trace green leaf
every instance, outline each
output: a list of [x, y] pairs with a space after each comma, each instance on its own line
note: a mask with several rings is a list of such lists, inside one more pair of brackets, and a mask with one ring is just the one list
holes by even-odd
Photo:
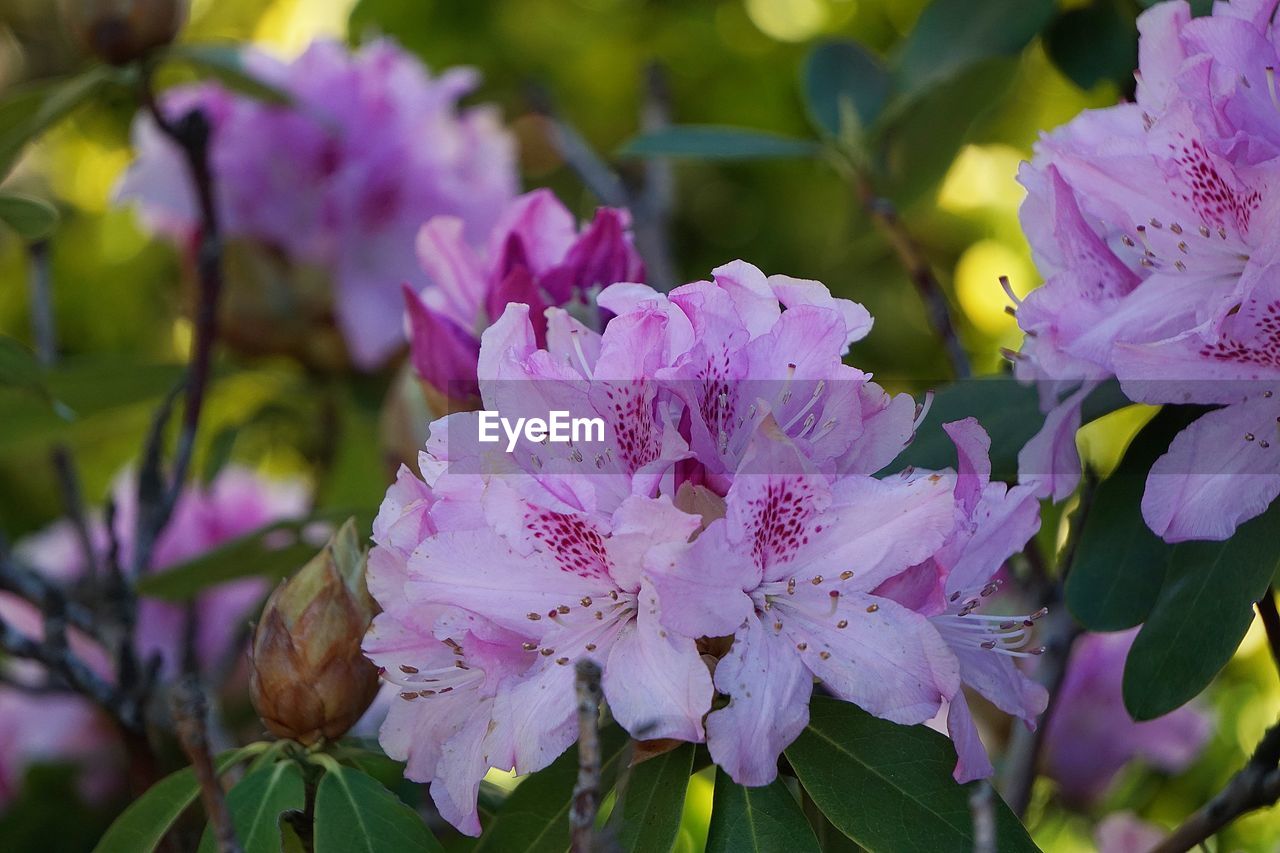
[[1078, 548], [1066, 582], [1066, 602], [1073, 615], [1090, 631], [1117, 631], [1133, 627], [1146, 619], [1161, 589], [1173, 548], [1149, 530], [1140, 508], [1149, 468], [1168, 448], [1174, 436], [1204, 410], [1197, 407], [1168, 406], [1161, 410], [1134, 438], [1115, 471], [1099, 485], [1082, 530]]
[[[969, 805], [971, 786], [959, 786], [951, 776], [957, 757], [950, 739], [924, 726], [902, 726], [873, 717], [852, 704], [815, 696], [810, 705], [810, 724], [785, 753], [806, 791], [830, 822], [864, 848], [877, 852], [973, 850], [973, 823]], [[1026, 831], [1002, 800], [996, 799], [997, 844], [1001, 853], [1037, 850]]]
[[1055, 0], [933, 0], [921, 14], [915, 26], [904, 41], [895, 64], [896, 80], [900, 93], [913, 96], [954, 77], [981, 61], [992, 58], [1017, 56], [1047, 23], [1054, 12]]
[[705, 853], [772, 853], [779, 850], [787, 850], [793, 853], [821, 853], [818, 841], [799, 804], [780, 779], [767, 786], [751, 788], [736, 784], [725, 772], [717, 767], [711, 817]]
[[210, 442], [209, 449], [201, 473], [201, 481], [206, 485], [212, 483], [225, 467], [230, 460], [233, 449], [240, 430], [240, 425], [233, 424], [221, 429]]
[[5, 336], [0, 336], [0, 385], [20, 389], [26, 392], [33, 393], [47, 400], [50, 396], [45, 383], [43, 368], [32, 353], [15, 339]]
[[1055, 18], [1043, 35], [1046, 53], [1062, 73], [1083, 89], [1089, 89], [1105, 80], [1115, 82], [1123, 88], [1132, 84], [1134, 71], [1138, 63], [1137, 34], [1134, 16], [1128, 7], [1114, 0], [1095, 0], [1087, 5], [1064, 11]]
[[1123, 684], [1124, 703], [1135, 720], [1150, 720], [1174, 710], [1198, 695], [1232, 657], [1253, 620], [1253, 603], [1263, 595], [1280, 566], [1280, 502], [1276, 502], [1266, 513], [1244, 524], [1225, 542], [1186, 541], [1174, 547], [1164, 585], [1126, 660]]
[[78, 107], [92, 99], [116, 78], [117, 72], [107, 66], [96, 66], [80, 75], [35, 83], [16, 89], [0, 101], [0, 180], [7, 176], [28, 143], [66, 117]]
[[676, 125], [641, 135], [627, 142], [619, 151], [619, 157], [670, 157], [712, 160], [733, 160], [795, 158], [812, 156], [821, 149], [816, 142], [767, 132], [733, 127], [686, 125]]
[[[511, 793], [475, 848], [475, 853], [505, 853], [516, 849], [525, 853], [563, 853], [569, 847], [569, 810], [578, 773], [578, 756], [576, 745], [547, 767], [529, 776]], [[628, 737], [618, 726], [612, 725], [601, 731], [601, 797], [613, 787], [627, 749]]]
[[[187, 767], [162, 779], [131, 803], [110, 827], [95, 847], [95, 853], [147, 853], [156, 849], [174, 823], [199, 795], [199, 786], [193, 768]], [[220, 755], [214, 764], [218, 772], [222, 773], [235, 764], [263, 751], [267, 747], [267, 743], [257, 743]]]
[[[255, 576], [274, 580], [282, 578], [300, 568], [318, 552], [324, 543], [307, 542], [302, 536], [307, 527], [318, 522], [340, 522], [352, 514], [327, 510], [307, 519], [274, 522], [246, 535], [229, 541], [193, 559], [166, 570], [148, 574], [137, 582], [137, 591], [143, 596], [173, 601], [188, 601], [209, 587], [244, 577]], [[367, 513], [357, 515], [359, 529], [366, 528], [371, 519]]]
[[92, 429], [91, 417], [151, 403], [172, 389], [183, 375], [183, 368], [175, 365], [142, 364], [132, 359], [98, 355], [91, 359], [66, 360], [44, 374], [44, 383], [49, 396], [34, 397], [28, 392], [0, 386], [0, 410], [5, 414], [0, 420], [0, 445], [30, 441], [48, 443], [66, 439], [75, 429]]
[[[889, 95], [890, 79], [882, 61], [855, 41], [827, 41], [816, 46], [807, 56], [803, 71], [803, 84], [806, 105], [810, 119], [817, 129], [832, 138], [847, 141], [850, 134], [872, 125], [879, 116]], [[860, 128], [848, 128], [848, 107], [852, 108]]]
[[[1034, 386], [1023, 384], [1007, 375], [957, 381], [943, 387], [934, 393], [931, 406], [912, 443], [889, 469], [892, 473], [910, 465], [925, 469], [937, 469], [955, 465], [956, 453], [953, 443], [941, 428], [942, 424], [970, 417], [976, 417], [991, 436], [992, 477], [1014, 482], [1018, 474], [1017, 457], [1020, 450], [1042, 427], [1045, 417], [1040, 410], [1038, 393]], [[1116, 382], [1107, 382], [1091, 393], [1082, 407], [1082, 423], [1087, 423], [1130, 404]]]
[[6, 192], [0, 192], [0, 220], [9, 225], [19, 236], [28, 241], [39, 240], [53, 231], [59, 219], [58, 211], [50, 204], [42, 199]]
[[635, 765], [619, 788], [618, 801], [610, 817], [610, 823], [622, 848], [633, 853], [669, 853], [679, 832], [685, 797], [691, 773], [695, 749], [693, 743], [684, 745]]
[[[236, 832], [236, 837], [244, 853], [278, 853], [281, 847], [280, 816], [287, 811], [304, 811], [306, 803], [305, 785], [299, 764], [291, 760], [284, 760], [265, 766], [246, 775], [227, 794], [226, 801]], [[217, 843], [211, 828], [206, 828], [198, 853], [217, 853]]]
[[330, 759], [325, 763], [326, 771], [318, 786], [315, 804], [314, 853], [410, 853], [414, 851], [443, 851], [442, 847], [425, 825], [421, 817], [381, 784], [363, 772], [340, 764]]
[[968, 142], [972, 128], [999, 104], [1012, 87], [1017, 71], [1017, 60], [996, 57], [981, 61], [913, 98], [895, 97], [885, 112], [879, 139], [886, 178], [881, 192], [902, 209], [935, 190], [950, 168], [962, 146]]
[[236, 44], [207, 43], [197, 44], [173, 44], [165, 50], [164, 58], [192, 66], [200, 73], [214, 78], [230, 89], [268, 103], [287, 104], [292, 100], [289, 94], [255, 75], [246, 64], [243, 46]]

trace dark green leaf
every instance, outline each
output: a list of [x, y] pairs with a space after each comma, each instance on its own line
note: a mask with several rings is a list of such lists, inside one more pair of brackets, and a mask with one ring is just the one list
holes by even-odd
[[[224, 544], [193, 559], [163, 571], [151, 573], [140, 579], [137, 585], [138, 592], [147, 597], [176, 601], [189, 600], [209, 587], [232, 580], [252, 576], [280, 579], [300, 568], [319, 551], [323, 543], [308, 542], [301, 537], [307, 527], [319, 521], [340, 522], [351, 513], [327, 511], [309, 519], [276, 522]], [[363, 530], [371, 519], [358, 515], [359, 528]]]
[[1044, 33], [1044, 43], [1047, 54], [1062, 73], [1083, 89], [1089, 89], [1104, 80], [1113, 81], [1123, 88], [1132, 84], [1138, 57], [1135, 19], [1127, 4], [1122, 4], [1116, 0], [1095, 0], [1087, 5], [1064, 11], [1055, 18]]
[[67, 361], [44, 373], [44, 384], [55, 403], [51, 408], [48, 398], [0, 386], [0, 410], [5, 414], [0, 420], [0, 445], [28, 441], [51, 442], [65, 438], [69, 432], [93, 416], [121, 410], [153, 401], [173, 388], [182, 375], [182, 368], [174, 365], [141, 364], [133, 360], [98, 356], [91, 360]]
[[58, 211], [49, 203], [40, 199], [7, 192], [0, 192], [0, 220], [10, 226], [19, 236], [28, 241], [39, 240], [52, 232], [59, 219]]
[[15, 339], [0, 335], [0, 386], [20, 389], [26, 392], [33, 393], [45, 399], [50, 397], [45, 384], [43, 368], [32, 353]]
[[[235, 828], [236, 836], [244, 853], [278, 853], [281, 847], [280, 817], [284, 812], [304, 810], [306, 803], [305, 785], [299, 765], [290, 759], [269, 764], [246, 775], [227, 793], [226, 802]], [[198, 853], [217, 853], [217, 843], [211, 828], [206, 828]]]
[[198, 72], [213, 77], [230, 89], [268, 103], [287, 104], [291, 99], [287, 93], [256, 76], [245, 63], [243, 46], [234, 44], [205, 43], [201, 44], [175, 44], [166, 49], [165, 58], [193, 66]]
[[806, 58], [803, 74], [805, 100], [810, 119], [819, 130], [832, 138], [843, 140], [860, 129], [846, 127], [849, 108], [854, 111], [852, 118], [863, 128], [870, 127], [880, 115], [889, 94], [890, 80], [881, 60], [857, 43], [850, 41], [827, 41], [816, 46]]
[[79, 75], [36, 83], [14, 90], [0, 102], [0, 180], [7, 176], [24, 148], [31, 141], [67, 116], [78, 107], [92, 99], [116, 78], [117, 71], [106, 66], [97, 66]]
[[1066, 586], [1066, 603], [1073, 614], [1088, 630], [1115, 631], [1130, 628], [1145, 620], [1160, 591], [1173, 548], [1151, 532], [1141, 513], [1141, 501], [1148, 473], [1155, 460], [1166, 451], [1174, 436], [1204, 410], [1194, 407], [1166, 407], [1135, 436], [1116, 470], [1098, 487], [1085, 522]]
[[813, 156], [821, 147], [813, 141], [783, 136], [767, 132], [734, 127], [679, 125], [641, 135], [627, 142], [618, 153], [623, 157], [668, 157], [729, 160], [752, 159], [794, 158]]
[[1183, 542], [1174, 547], [1164, 585], [1126, 660], [1123, 687], [1125, 705], [1136, 720], [1151, 720], [1178, 708], [1200, 693], [1233, 655], [1253, 620], [1253, 603], [1263, 595], [1280, 565], [1280, 501], [1261, 516], [1244, 524], [1225, 542]]
[[818, 842], [799, 804], [780, 779], [764, 787], [750, 788], [736, 784], [726, 773], [717, 768], [710, 825], [705, 853], [771, 853], [782, 849], [796, 853], [820, 853]]
[[[196, 799], [199, 793], [199, 785], [193, 770], [188, 767], [165, 777], [132, 802], [110, 827], [98, 843], [94, 853], [147, 853], [156, 849], [176, 820]], [[215, 763], [219, 773], [265, 748], [266, 744], [255, 744], [221, 755]]]
[[[931, 407], [913, 442], [891, 467], [889, 471], [897, 471], [909, 465], [924, 469], [936, 469], [956, 465], [956, 452], [953, 444], [941, 428], [942, 424], [970, 417], [976, 417], [991, 436], [992, 477], [1012, 481], [1017, 479], [1017, 457], [1020, 450], [1042, 427], [1045, 415], [1040, 411], [1038, 393], [1034, 386], [1024, 385], [1006, 375], [953, 382], [939, 389], [933, 396]], [[1082, 408], [1082, 423], [1087, 423], [1129, 404], [1116, 382], [1106, 382], [1087, 397]]]
[[934, 190], [945, 176], [962, 146], [968, 142], [970, 132], [980, 119], [996, 107], [1011, 88], [1018, 64], [1014, 59], [992, 58], [973, 64], [953, 78], [942, 82], [913, 99], [895, 97], [882, 120], [880, 141], [886, 178], [882, 192], [903, 209]]
[[[876, 852], [973, 850], [973, 818], [969, 806], [970, 786], [959, 786], [951, 776], [957, 758], [950, 739], [924, 726], [902, 726], [873, 717], [852, 704], [815, 696], [810, 707], [810, 725], [785, 752], [807, 793], [832, 823], [861, 846]], [[995, 802], [998, 849], [1003, 853], [1037, 849], [1016, 817], [999, 798]]]
[[915, 26], [904, 42], [895, 64], [896, 80], [900, 92], [911, 97], [954, 77], [981, 61], [995, 57], [1008, 57], [1018, 55], [1050, 20], [1055, 4], [1052, 0], [933, 0], [920, 16]]
[[411, 853], [415, 851], [443, 851], [442, 847], [425, 825], [422, 818], [377, 781], [358, 770], [330, 761], [317, 789], [315, 806], [314, 853]]
[[618, 801], [610, 817], [610, 825], [623, 849], [637, 853], [648, 851], [655, 853], [669, 853], [679, 832], [685, 799], [695, 751], [693, 744], [684, 745], [635, 765], [619, 788]]
[[207, 485], [212, 483], [230, 460], [233, 449], [240, 430], [239, 425], [230, 425], [217, 432], [211, 441], [201, 474], [201, 481]]
[[[506, 800], [493, 822], [489, 825], [474, 853], [505, 853], [516, 849], [525, 853], [563, 853], [569, 847], [569, 811], [578, 771], [577, 750], [575, 746], [546, 768], [525, 778]], [[601, 731], [601, 796], [613, 788], [627, 750], [628, 738], [616, 724]]]

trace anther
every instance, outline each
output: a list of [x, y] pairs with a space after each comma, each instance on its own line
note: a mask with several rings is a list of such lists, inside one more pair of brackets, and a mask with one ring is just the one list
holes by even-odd
[[848, 620], [842, 619], [836, 624], [837, 629], [842, 629], [847, 628], [848, 624]]
[[850, 570], [846, 570], [840, 574], [840, 580], [848, 580], [852, 577], [854, 573]]
[[879, 610], [879, 605], [874, 603], [867, 606], [866, 611], [868, 613], [873, 613]]
[[539, 651], [543, 656], [550, 657], [556, 651], [552, 648], [544, 648]]
[[400, 664], [399, 668], [403, 673], [408, 674], [415, 674], [419, 672], [418, 668], [405, 664]]

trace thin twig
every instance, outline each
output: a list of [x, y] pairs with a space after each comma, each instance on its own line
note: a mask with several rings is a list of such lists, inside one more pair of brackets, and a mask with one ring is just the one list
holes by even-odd
[[1042, 624], [1043, 650], [1036, 668], [1035, 678], [1048, 692], [1048, 704], [1035, 729], [1016, 727], [1010, 739], [1001, 786], [1004, 799], [1015, 814], [1022, 817], [1030, 802], [1031, 792], [1038, 770], [1039, 757], [1047, 730], [1058, 703], [1061, 686], [1067, 674], [1071, 651], [1082, 630], [1064, 605], [1064, 585], [1075, 559], [1082, 530], [1092, 506], [1098, 480], [1092, 472], [1086, 470], [1077, 508], [1070, 522], [1067, 541], [1060, 555], [1058, 576], [1038, 592], [1036, 597], [1049, 612]]
[[594, 827], [600, 802], [601, 753], [598, 728], [598, 721], [601, 698], [601, 669], [594, 661], [584, 658], [577, 661], [575, 684], [579, 730], [578, 750], [579, 760], [579, 772], [570, 811], [571, 853], [591, 853], [594, 849]]
[[30, 244], [27, 249], [30, 263], [29, 285], [31, 320], [36, 355], [41, 364], [46, 367], [53, 366], [57, 357], [57, 340], [50, 281], [51, 277], [48, 241], [40, 240]]
[[1274, 805], [1280, 798], [1280, 722], [1267, 730], [1248, 762], [1209, 803], [1197, 811], [1153, 849], [1150, 853], [1184, 853], [1201, 844], [1238, 817], [1249, 812]]
[[99, 577], [97, 552], [89, 524], [80, 484], [71, 450], [65, 444], [59, 443], [52, 449], [51, 458], [59, 489], [64, 510], [73, 527], [84, 564], [86, 577], [96, 586]]
[[528, 99], [533, 110], [544, 118], [550, 129], [550, 142], [566, 163], [593, 195], [604, 205], [614, 207], [627, 207], [630, 201], [626, 188], [618, 176], [595, 152], [582, 136], [570, 125], [558, 116], [549, 93], [539, 85], [529, 85], [526, 90]]
[[984, 780], [978, 783], [969, 798], [969, 804], [972, 817], [974, 838], [973, 853], [997, 853], [997, 830], [994, 809], [994, 793], [990, 783]]
[[237, 839], [235, 829], [209, 748], [207, 729], [207, 702], [197, 676], [185, 675], [175, 684], [171, 697], [171, 705], [177, 734], [183, 749], [191, 763], [199, 783], [202, 802], [221, 853], [240, 853], [241, 847]]
[[155, 123], [175, 144], [184, 155], [195, 192], [200, 219], [196, 251], [197, 296], [194, 317], [194, 337], [187, 374], [182, 421], [169, 481], [158, 506], [151, 513], [143, 511], [143, 492], [147, 487], [140, 475], [138, 527], [133, 558], [135, 577], [147, 569], [154, 544], [166, 525], [185, 483], [194, 450], [195, 440], [210, 375], [213, 347], [217, 334], [217, 315], [223, 280], [222, 243], [210, 159], [211, 125], [203, 111], [196, 108], [174, 122], [165, 116], [154, 95], [149, 74], [143, 74], [142, 101]]
[[1265, 593], [1257, 603], [1258, 614], [1263, 625], [1273, 660], [1278, 669], [1280, 669], [1280, 614], [1277, 610], [1275, 589], [1273, 585], [1269, 585]]
[[950, 303], [927, 258], [914, 238], [903, 223], [891, 201], [878, 194], [865, 171], [849, 160], [839, 156], [831, 156], [830, 161], [836, 170], [849, 182], [860, 205], [882, 233], [924, 304], [928, 323], [941, 344], [955, 379], [968, 378], [972, 372], [968, 356], [960, 339], [953, 318]]
[[84, 606], [65, 598], [60, 589], [35, 570], [23, 565], [10, 555], [5, 547], [0, 543], [0, 590], [16, 595], [38, 608], [54, 594], [63, 595], [62, 609], [69, 624], [92, 636], [96, 636], [97, 627], [93, 614]]
[[80, 659], [68, 651], [63, 632], [66, 627], [58, 628], [59, 617], [55, 615], [52, 626], [46, 624], [46, 640], [37, 640], [19, 631], [0, 618], [0, 649], [16, 658], [31, 660], [41, 664], [53, 675], [65, 681], [71, 689], [89, 699], [113, 715], [124, 729], [139, 732], [142, 724], [138, 708], [119, 692], [116, 687], [100, 677]]
[[[634, 217], [633, 226], [637, 247], [645, 262], [647, 283], [659, 291], [668, 292], [678, 283], [671, 245], [671, 217], [675, 194], [674, 168], [668, 158], [652, 157], [644, 161], [642, 186], [630, 192], [630, 205]], [[647, 133], [655, 132], [669, 125], [671, 120], [670, 91], [666, 75], [661, 64], [653, 63], [645, 70], [645, 92], [640, 121], [642, 130]]]

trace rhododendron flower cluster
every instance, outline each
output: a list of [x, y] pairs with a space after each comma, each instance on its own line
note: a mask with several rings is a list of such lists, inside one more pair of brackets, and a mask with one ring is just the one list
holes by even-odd
[[548, 306], [563, 306], [597, 329], [603, 324], [592, 299], [601, 286], [615, 282], [643, 282], [644, 265], [632, 244], [627, 211], [599, 208], [592, 222], [580, 232], [573, 216], [549, 190], [537, 190], [516, 198], [503, 212], [483, 247], [476, 249], [468, 238], [465, 221], [456, 216], [436, 216], [423, 226], [417, 237], [419, 259], [433, 285], [418, 293], [405, 284], [406, 311], [410, 328], [411, 361], [418, 375], [434, 392], [460, 404], [476, 400], [480, 396], [476, 368], [482, 331], [500, 317], [508, 302], [528, 304], [537, 342], [545, 344], [546, 324], [542, 311]]
[[[0, 807], [19, 787], [27, 765], [40, 761], [73, 760], [95, 768], [81, 782], [86, 795], [104, 791], [116, 780], [111, 762], [100, 759], [112, 752], [112, 728], [88, 700], [77, 697], [28, 696], [17, 688], [0, 686]], [[307, 492], [299, 482], [266, 480], [245, 467], [228, 466], [208, 486], [188, 489], [178, 498], [171, 521], [155, 545], [150, 566], [156, 570], [190, 560], [234, 538], [246, 535], [272, 522], [300, 516], [306, 510]], [[222, 666], [237, 649], [233, 643], [246, 640], [244, 624], [270, 588], [265, 578], [247, 578], [210, 589], [197, 598], [196, 652], [202, 667]], [[140, 600], [134, 645], [142, 661], [159, 655], [162, 672], [175, 674], [181, 664], [188, 614], [183, 604], [144, 598]], [[55, 580], [72, 584], [85, 580], [85, 557], [71, 520], [63, 520], [17, 543], [15, 551], [19, 559]], [[116, 509], [115, 530], [121, 565], [130, 566], [136, 517], [136, 479], [130, 474], [119, 477], [113, 490]], [[43, 617], [35, 607], [12, 594], [0, 592], [0, 620], [35, 639], [43, 634]], [[67, 632], [71, 649], [103, 678], [113, 679], [111, 655], [75, 629]], [[24, 661], [5, 661], [4, 674], [18, 683], [38, 685], [49, 678], [39, 665]], [[108, 557], [111, 539], [102, 519], [92, 518], [89, 530], [99, 565]]]
[[958, 752], [957, 779], [974, 779], [992, 770], [963, 697], [965, 684], [1029, 723], [1045, 708], [1045, 692], [1018, 671], [1034, 617], [990, 615], [983, 608], [1003, 564], [1039, 527], [1033, 489], [990, 482], [987, 436], [973, 419], [947, 425], [961, 459], [957, 470], [905, 472], [875, 477], [910, 442], [921, 413], [909, 395], [892, 395], [841, 359], [872, 326], [867, 311], [815, 282], [765, 274], [739, 261], [664, 295], [638, 283], [617, 283], [601, 291], [596, 304], [612, 316], [598, 332], [562, 308], [510, 304], [481, 338], [477, 383], [484, 407], [511, 419], [560, 409], [605, 422], [603, 441], [522, 441], [512, 452], [478, 440], [479, 412], [456, 413], [435, 423], [417, 476], [403, 467], [378, 513], [369, 563], [369, 588], [383, 608], [366, 639], [365, 650], [399, 691], [380, 734], [387, 753], [407, 762], [407, 776], [427, 783], [442, 815], [465, 833], [478, 834], [477, 789], [489, 768], [537, 771], [562, 753], [577, 738], [573, 663], [587, 657], [603, 667], [603, 690], [612, 717], [635, 738], [706, 742], [714, 760], [741, 784], [762, 785], [775, 779], [779, 755], [806, 725], [813, 685], [899, 724], [924, 724], [945, 709]]
[[[433, 79], [416, 60], [389, 41], [372, 42], [353, 54], [336, 42], [319, 41], [290, 63], [280, 62], [254, 52], [244, 58], [255, 76], [282, 90], [291, 100], [283, 106], [232, 93], [212, 83], [166, 90], [160, 108], [172, 121], [199, 107], [212, 125], [211, 160], [223, 232], [231, 238], [247, 238], [287, 257], [291, 263], [325, 269], [332, 277], [332, 310], [352, 358], [362, 368], [378, 367], [402, 344], [400, 284], [408, 281], [418, 290], [430, 284], [414, 255], [414, 238], [423, 224], [436, 215], [457, 218], [446, 230], [469, 245], [480, 245], [518, 189], [514, 144], [491, 107], [458, 108], [458, 101], [477, 85], [477, 75], [467, 68], [452, 69]], [[137, 157], [118, 190], [119, 199], [137, 202], [145, 223], [185, 244], [199, 223], [192, 187], [180, 151], [146, 115], [140, 115], [133, 128]]]
[[1274, 239], [1280, 159], [1280, 108], [1274, 76], [1278, 58], [1273, 0], [1215, 3], [1213, 15], [1194, 19], [1186, 2], [1164, 2], [1142, 14], [1137, 101], [1083, 114], [1039, 141], [1034, 159], [1019, 175], [1028, 192], [1021, 220], [1047, 282], [1022, 302], [1016, 314], [1027, 336], [1017, 368], [1019, 376], [1041, 380], [1049, 418], [1019, 460], [1024, 479], [1059, 500], [1072, 491], [1080, 475], [1074, 442], [1082, 401], [1097, 381], [1115, 375], [1133, 401], [1148, 403], [1195, 403], [1219, 406], [1186, 428], [1151, 469], [1142, 508], [1149, 527], [1169, 541], [1228, 538], [1240, 523], [1261, 513], [1280, 493], [1280, 282], [1276, 275]]

